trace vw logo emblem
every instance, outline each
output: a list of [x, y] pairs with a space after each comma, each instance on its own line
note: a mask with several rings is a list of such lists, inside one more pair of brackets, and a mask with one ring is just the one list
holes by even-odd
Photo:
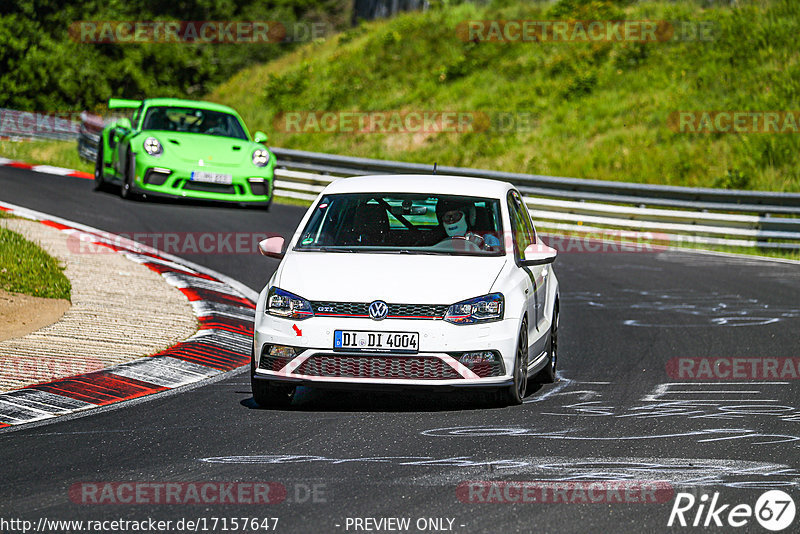
[[382, 320], [387, 317], [388, 311], [388, 306], [385, 302], [378, 300], [371, 302], [368, 308], [369, 316], [374, 320]]

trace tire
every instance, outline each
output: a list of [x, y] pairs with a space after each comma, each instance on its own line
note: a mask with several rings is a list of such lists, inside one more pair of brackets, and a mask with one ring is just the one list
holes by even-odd
[[523, 320], [518, 340], [514, 363], [513, 380], [513, 384], [500, 391], [500, 404], [504, 406], [512, 406], [522, 404], [527, 388], [528, 347], [527, 322]]
[[99, 144], [95, 163], [94, 176], [94, 190], [97, 191], [104, 189], [105, 185], [104, 175], [103, 170], [104, 165], [103, 158], [104, 158], [103, 141], [101, 137]]
[[558, 341], [557, 343], [559, 315], [558, 302], [556, 301], [553, 314], [553, 319], [551, 324], [550, 339], [548, 350], [548, 365], [537, 374], [536, 381], [540, 383], [552, 383], [556, 381], [557, 375]]
[[267, 381], [259, 380], [254, 377], [255, 373], [255, 362], [254, 357], [251, 357], [251, 388], [254, 400], [261, 408], [288, 408], [291, 404], [296, 390], [296, 386], [288, 386], [280, 384], [273, 384]]
[[125, 172], [123, 179], [123, 183], [120, 187], [120, 197], [127, 200], [136, 200], [136, 195], [133, 189], [133, 177], [135, 173], [135, 166], [133, 158], [129, 155], [126, 158]]

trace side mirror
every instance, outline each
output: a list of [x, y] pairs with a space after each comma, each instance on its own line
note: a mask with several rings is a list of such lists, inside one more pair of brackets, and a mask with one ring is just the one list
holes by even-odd
[[550, 247], [544, 244], [541, 242], [529, 245], [524, 251], [523, 256], [522, 265], [532, 266], [539, 265], [549, 264], [555, 261], [557, 254], [557, 250]]
[[283, 248], [285, 241], [283, 237], [278, 236], [267, 238], [259, 242], [258, 248], [260, 253], [265, 256], [280, 259], [282, 259], [284, 255]]
[[131, 124], [130, 120], [126, 117], [124, 117], [117, 120], [115, 125], [117, 129], [130, 130], [131, 130]]
[[255, 143], [264, 143], [267, 141], [268, 137], [264, 132], [260, 131], [256, 131], [253, 138]]

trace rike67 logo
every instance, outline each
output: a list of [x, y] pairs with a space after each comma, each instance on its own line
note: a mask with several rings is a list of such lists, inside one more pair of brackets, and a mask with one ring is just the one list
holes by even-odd
[[757, 500], [754, 507], [744, 503], [734, 505], [720, 502], [720, 492], [715, 492], [712, 497], [704, 493], [698, 499], [691, 493], [678, 493], [671, 511], [667, 526], [695, 527], [724, 526], [737, 528], [747, 525], [755, 517], [756, 521], [764, 528], [771, 531], [782, 531], [793, 523], [796, 512], [795, 504], [791, 496], [781, 490], [769, 490], [762, 494]]

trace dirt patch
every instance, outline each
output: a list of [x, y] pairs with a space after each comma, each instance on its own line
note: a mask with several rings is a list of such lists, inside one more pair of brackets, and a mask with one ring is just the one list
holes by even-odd
[[63, 299], [53, 299], [29, 296], [20, 294], [7, 292], [0, 289], [0, 341], [21, 337], [58, 321], [70, 307], [70, 301]]

